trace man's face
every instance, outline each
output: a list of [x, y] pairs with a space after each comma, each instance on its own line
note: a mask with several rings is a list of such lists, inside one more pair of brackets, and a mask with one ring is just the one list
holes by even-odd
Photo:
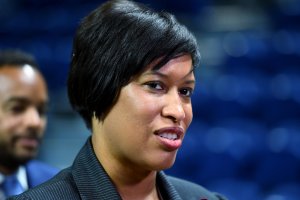
[[13, 168], [17, 167], [21, 164], [25, 163], [36, 156], [37, 152], [46, 124], [46, 118], [45, 113], [48, 100], [48, 96], [46, 84], [41, 74], [28, 65], [24, 65], [23, 67], [4, 66], [0, 68], [0, 166], [8, 168]]

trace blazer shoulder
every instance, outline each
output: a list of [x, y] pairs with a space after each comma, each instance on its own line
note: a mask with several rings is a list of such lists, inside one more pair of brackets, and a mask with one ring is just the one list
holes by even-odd
[[201, 186], [195, 183], [189, 181], [174, 177], [170, 176], [168, 176], [169, 181], [170, 181], [175, 188], [176, 190], [183, 200], [187, 199], [192, 200], [192, 199], [199, 200], [200, 197], [200, 199], [215, 200], [226, 200], [226, 198], [219, 194], [214, 192], [212, 192]]

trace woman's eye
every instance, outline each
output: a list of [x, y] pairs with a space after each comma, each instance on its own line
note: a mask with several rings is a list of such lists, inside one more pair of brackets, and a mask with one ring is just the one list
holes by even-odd
[[184, 88], [180, 90], [179, 93], [184, 96], [187, 97], [191, 97], [193, 93], [193, 89], [191, 88]]
[[163, 88], [162, 84], [159, 82], [149, 82], [145, 84], [147, 85], [147, 86], [152, 89], [158, 90], [162, 90]]

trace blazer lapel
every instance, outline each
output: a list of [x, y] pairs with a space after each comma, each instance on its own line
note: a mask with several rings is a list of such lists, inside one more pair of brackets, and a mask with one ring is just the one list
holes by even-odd
[[97, 159], [92, 148], [91, 142], [89, 138], [84, 146], [79, 153], [74, 162], [72, 166], [72, 173], [82, 199], [89, 199], [118, 200], [122, 200], [111, 180]]
[[182, 199], [179, 195], [175, 188], [170, 182], [167, 178], [167, 176], [163, 173], [165, 172], [159, 171], [157, 175], [157, 182], [159, 188], [160, 188], [163, 198], [169, 200], [182, 200]]

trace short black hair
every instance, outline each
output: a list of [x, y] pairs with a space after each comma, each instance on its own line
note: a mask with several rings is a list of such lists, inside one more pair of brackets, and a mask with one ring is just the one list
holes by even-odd
[[21, 67], [26, 64], [30, 65], [31, 66], [36, 69], [40, 68], [39, 67], [34, 56], [31, 54], [26, 52], [19, 49], [6, 49], [4, 50], [0, 50], [0, 68], [4, 66], [8, 66]]
[[142, 4], [126, 0], [111, 0], [98, 7], [82, 20], [78, 28], [74, 38], [71, 66], [68, 77], [68, 94], [71, 105], [83, 118], [88, 128], [91, 129], [91, 121], [94, 114], [100, 121], [114, 104], [119, 94], [122, 87], [129, 83], [132, 78], [138, 74], [150, 64], [159, 59], [161, 60], [153, 69], [158, 69], [172, 59], [180, 55], [186, 54], [191, 55], [193, 66], [197, 65], [200, 57], [197, 43], [195, 38], [187, 28], [179, 23], [172, 14], [165, 12], [157, 12], [149, 8]]

